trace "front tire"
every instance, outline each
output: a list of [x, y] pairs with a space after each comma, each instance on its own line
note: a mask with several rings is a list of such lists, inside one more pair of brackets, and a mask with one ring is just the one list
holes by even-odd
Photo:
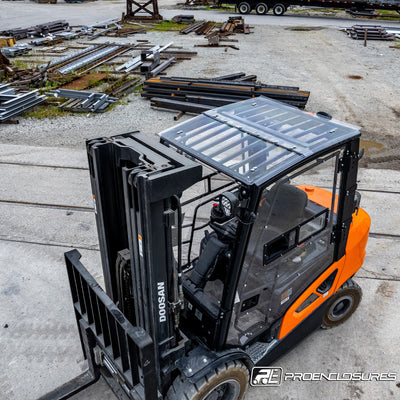
[[263, 15], [267, 14], [267, 13], [269, 9], [268, 5], [265, 3], [261, 3], [263, 2], [256, 4], [255, 10], [258, 15]]
[[274, 15], [278, 16], [282, 16], [286, 11], [286, 6], [285, 8], [284, 4], [278, 3], [274, 5], [273, 10]]
[[249, 377], [249, 372], [245, 365], [240, 361], [237, 360], [222, 364], [194, 384], [191, 383], [180, 375], [175, 379], [166, 396], [166, 400], [241, 400], [247, 388]]
[[362, 291], [359, 285], [351, 279], [346, 281], [332, 297], [329, 303], [323, 319], [321, 327], [324, 329], [328, 329], [339, 325], [348, 319], [356, 310], [362, 298]]
[[238, 9], [239, 13], [243, 14], [247, 14], [250, 13], [251, 9], [251, 7], [249, 3], [247, 2], [240, 2], [238, 5]]

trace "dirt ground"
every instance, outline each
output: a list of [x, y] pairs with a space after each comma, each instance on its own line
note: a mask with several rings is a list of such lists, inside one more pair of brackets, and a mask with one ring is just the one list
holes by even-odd
[[[236, 35], [238, 50], [227, 48], [202, 48], [193, 46], [206, 43], [205, 39], [194, 34], [180, 35], [175, 32], [151, 32], [126, 39], [118, 39], [119, 42], [133, 42], [138, 39], [146, 39], [155, 44], [164, 44], [171, 41], [187, 50], [196, 50], [199, 55], [174, 65], [167, 70], [170, 76], [211, 77], [241, 71], [258, 76], [258, 80], [266, 84], [297, 86], [304, 90], [310, 90], [311, 94], [306, 109], [313, 112], [326, 111], [337, 119], [361, 126], [366, 150], [363, 166], [400, 169], [400, 138], [398, 130], [400, 115], [400, 77], [399, 49], [390, 47], [394, 42], [370, 41], [365, 48], [362, 42], [350, 39], [345, 33], [330, 27], [302, 27], [255, 26], [251, 35]], [[148, 101], [135, 94], [131, 94], [118, 105], [104, 114], [76, 115], [46, 119], [19, 118], [20, 125], [0, 125], [0, 143], [54, 146], [83, 147], [85, 138], [137, 129], [151, 135], [163, 130], [174, 124], [172, 113], [164, 111], [152, 110]], [[98, 38], [99, 43], [106, 38]]]

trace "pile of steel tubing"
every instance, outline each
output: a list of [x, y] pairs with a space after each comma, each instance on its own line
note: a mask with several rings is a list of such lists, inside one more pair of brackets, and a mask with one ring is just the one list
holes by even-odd
[[36, 90], [21, 94], [15, 94], [15, 90], [7, 84], [0, 84], [0, 122], [6, 121], [14, 116], [21, 114], [22, 112], [35, 106], [45, 101], [46, 97], [43, 95], [38, 95], [38, 90]]
[[[264, 96], [301, 108], [305, 107], [310, 93], [307, 91], [300, 91], [298, 87], [276, 86], [252, 82], [257, 78], [253, 75], [246, 77], [244, 73], [239, 73], [213, 79], [202, 79], [178, 77], [166, 77], [152, 78], [145, 81], [143, 88], [142, 96], [151, 99], [153, 106], [156, 98], [158, 103], [157, 107], [169, 108], [184, 111], [193, 105], [197, 107], [217, 107], [253, 97]], [[164, 100], [162, 103], [160, 99]]]
[[[134, 70], [142, 65], [144, 61], [142, 57], [142, 55], [138, 55], [125, 63], [117, 67], [116, 70], [117, 71], [129, 72]], [[157, 45], [147, 50], [147, 55], [144, 59], [148, 61], [153, 60], [155, 54], [164, 52], [164, 51], [174, 44], [171, 42], [163, 46]]]
[[1, 52], [7, 57], [13, 57], [22, 55], [29, 52], [32, 48], [27, 44], [18, 44], [20, 45], [15, 45], [11, 47], [3, 47], [1, 48]]
[[346, 29], [347, 35], [356, 40], [394, 40], [394, 36], [386, 31], [384, 27], [377, 25], [355, 25], [350, 28]]
[[114, 45], [106, 43], [91, 46], [86, 49], [76, 52], [72, 54], [53, 61], [49, 64], [44, 64], [40, 66], [41, 70], [47, 68], [49, 72], [58, 72], [62, 74], [67, 74], [73, 72], [78, 72], [81, 74], [101, 65], [102, 64], [124, 53], [133, 47], [130, 45], [124, 45], [120, 44]]
[[0, 32], [0, 35], [11, 36], [18, 40], [24, 38], [36, 36], [38, 37], [47, 35], [47, 34], [56, 32], [63, 31], [69, 28], [69, 23], [64, 20], [58, 20], [26, 28], [19, 28], [11, 29]]
[[52, 90], [45, 94], [57, 97], [69, 98], [71, 99], [59, 106], [61, 109], [70, 111], [79, 112], [104, 112], [109, 105], [116, 102], [119, 98], [111, 97], [106, 94], [101, 93], [97, 93], [85, 91], [80, 91], [64, 89], [59, 89], [55, 90]]

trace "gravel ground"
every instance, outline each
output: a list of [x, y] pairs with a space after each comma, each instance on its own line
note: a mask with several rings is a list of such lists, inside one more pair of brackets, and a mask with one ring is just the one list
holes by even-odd
[[[255, 26], [251, 35], [234, 35], [239, 51], [229, 48], [201, 48], [192, 46], [207, 42], [202, 37], [192, 34], [184, 36], [174, 32], [151, 32], [118, 41], [134, 41], [138, 39], [146, 39], [155, 44], [164, 44], [171, 41], [185, 49], [199, 51], [197, 56], [174, 65], [168, 69], [168, 75], [175, 76], [211, 77], [241, 71], [251, 74], [256, 74], [262, 83], [296, 86], [312, 92], [306, 109], [315, 112], [323, 110], [331, 114], [334, 118], [361, 126], [368, 152], [363, 164], [378, 164], [379, 167], [400, 168], [398, 125], [400, 113], [400, 75], [399, 50], [389, 47], [393, 42], [370, 41], [365, 48], [362, 42], [351, 40], [344, 33], [332, 28], [318, 28], [262, 26]], [[152, 135], [175, 124], [172, 112], [151, 109], [148, 101], [135, 94], [130, 94], [123, 102], [104, 114], [75, 115], [48, 119], [19, 118], [20, 125], [0, 125], [0, 143], [5, 143], [83, 148], [85, 138], [136, 130]], [[98, 42], [106, 40], [99, 37]]]

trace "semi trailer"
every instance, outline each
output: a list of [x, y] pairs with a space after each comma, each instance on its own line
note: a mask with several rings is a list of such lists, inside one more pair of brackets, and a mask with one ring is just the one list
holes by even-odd
[[310, 7], [333, 8], [337, 8], [350, 9], [360, 11], [367, 10], [393, 10], [400, 13], [400, 0], [374, 0], [370, 1], [358, 0], [279, 0], [225, 0], [218, 3], [220, 7], [223, 4], [231, 4], [235, 5], [239, 13], [243, 14], [247, 14], [254, 10], [259, 15], [267, 14], [269, 10], [272, 10], [274, 15], [281, 16], [286, 12], [289, 6], [303, 6]]

